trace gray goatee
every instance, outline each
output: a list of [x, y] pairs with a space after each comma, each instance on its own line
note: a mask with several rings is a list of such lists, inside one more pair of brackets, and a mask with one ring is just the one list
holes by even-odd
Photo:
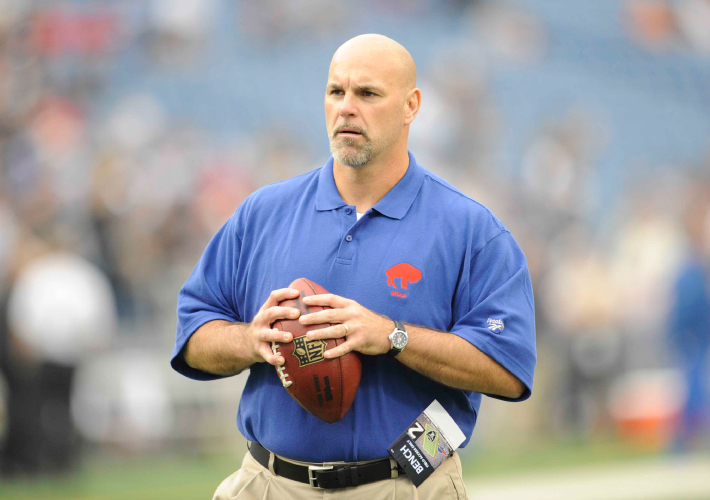
[[[336, 130], [330, 140], [330, 150], [337, 163], [354, 168], [359, 168], [364, 166], [370, 162], [372, 158], [372, 143], [370, 139], [363, 130], [357, 127], [349, 127], [343, 126]], [[358, 138], [342, 137], [337, 135], [339, 131], [344, 128], [352, 129], [362, 134], [362, 138], [365, 140], [364, 144], [358, 144]]]

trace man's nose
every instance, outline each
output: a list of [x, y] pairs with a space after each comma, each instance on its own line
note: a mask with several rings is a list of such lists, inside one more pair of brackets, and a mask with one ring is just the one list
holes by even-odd
[[344, 95], [339, 112], [339, 115], [344, 117], [353, 116], [357, 116], [357, 109], [355, 101], [355, 97], [352, 93], [348, 92]]

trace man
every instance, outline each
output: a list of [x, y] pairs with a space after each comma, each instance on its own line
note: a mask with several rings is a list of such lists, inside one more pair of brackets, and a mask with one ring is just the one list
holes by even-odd
[[[333, 157], [320, 169], [258, 190], [244, 202], [213, 239], [179, 295], [177, 339], [172, 362], [174, 368], [189, 377], [205, 380], [250, 371], [237, 416], [239, 429], [252, 444], [241, 469], [221, 484], [214, 498], [323, 498], [323, 492], [306, 481], [339, 486], [338, 498], [465, 498], [459, 459], [454, 453], [418, 488], [388, 460], [388, 448], [434, 399], [440, 402], [469, 440], [483, 393], [513, 402], [530, 396], [535, 362], [533, 297], [525, 257], [511, 235], [489, 211], [418, 165], [407, 149], [409, 127], [419, 111], [421, 97], [413, 59], [403, 46], [381, 35], [362, 35], [349, 40], [335, 52], [330, 66], [325, 98], [326, 121]], [[304, 299], [310, 305], [331, 306], [330, 310], [300, 316], [299, 321], [306, 326], [329, 321], [333, 326], [307, 334], [309, 339], [345, 337], [347, 341], [325, 353], [328, 359], [356, 350], [362, 354], [363, 373], [357, 396], [349, 411], [339, 423], [326, 424], [299, 407], [283, 388], [274, 368], [285, 361], [271, 350], [270, 341], [291, 342], [292, 335], [269, 328], [275, 320], [299, 317], [299, 311], [277, 305], [299, 293], [283, 287], [298, 277], [309, 278], [333, 293]], [[383, 467], [387, 478], [355, 476], [351, 463], [371, 461], [373, 470]], [[393, 345], [394, 320], [404, 322], [408, 343]], [[331, 471], [308, 470], [308, 465], [339, 461], [348, 463]]]
[[706, 227], [710, 205], [707, 201], [708, 188], [701, 188], [692, 195], [684, 219], [684, 226], [687, 243], [687, 254], [678, 269], [674, 284], [669, 317], [669, 340], [671, 351], [683, 375], [687, 396], [672, 445], [675, 450], [684, 452], [702, 447], [704, 438], [710, 437], [708, 434], [710, 421], [710, 389], [707, 376], [710, 357], [710, 273], [708, 269]]

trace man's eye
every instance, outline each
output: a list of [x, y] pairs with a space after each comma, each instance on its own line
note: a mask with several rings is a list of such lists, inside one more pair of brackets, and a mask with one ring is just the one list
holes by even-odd
[[365, 97], [371, 97], [376, 95], [373, 92], [369, 91], [363, 91], [362, 94]]
[[333, 95], [339, 95], [343, 94], [343, 91], [340, 89], [334, 89], [329, 92]]

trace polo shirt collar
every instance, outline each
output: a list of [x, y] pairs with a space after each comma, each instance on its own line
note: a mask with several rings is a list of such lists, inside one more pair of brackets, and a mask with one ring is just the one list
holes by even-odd
[[[413, 203], [421, 187], [424, 177], [424, 171], [416, 162], [415, 157], [409, 152], [409, 165], [406, 173], [398, 182], [372, 209], [390, 218], [399, 219], [404, 217]], [[316, 210], [321, 211], [334, 210], [347, 205], [342, 199], [335, 184], [333, 174], [333, 159], [332, 156], [320, 171], [316, 199]]]
[[406, 173], [398, 182], [373, 208], [373, 209], [390, 218], [396, 219], [400, 219], [404, 217], [413, 203], [422, 185], [424, 178], [424, 172], [421, 166], [418, 165], [414, 157], [410, 151], [409, 156], [409, 165]]
[[321, 170], [319, 176], [316, 197], [316, 209], [319, 211], [325, 211], [337, 209], [347, 205], [342, 199], [334, 181], [333, 170], [333, 164], [334, 160], [332, 156]]

